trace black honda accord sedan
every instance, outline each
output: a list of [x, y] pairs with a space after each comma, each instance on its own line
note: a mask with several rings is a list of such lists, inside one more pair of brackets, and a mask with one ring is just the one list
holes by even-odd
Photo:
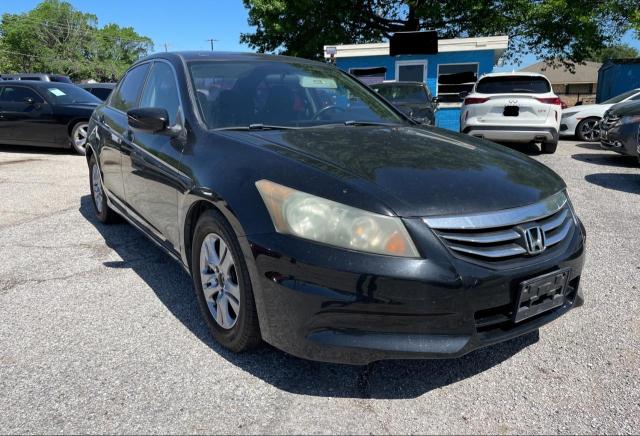
[[0, 81], [0, 144], [23, 145], [62, 148], [72, 148], [77, 154], [85, 154], [88, 122], [93, 110], [102, 102], [90, 93], [72, 84], [45, 81], [18, 80], [20, 81]]
[[583, 302], [579, 287], [585, 248], [585, 232], [569, 201], [563, 181], [549, 169], [519, 153], [486, 141], [415, 124], [358, 81], [330, 65], [294, 58], [250, 54], [196, 53], [161, 53], [141, 60], [131, 67], [106, 102], [95, 111], [90, 121], [87, 157], [96, 216], [105, 223], [122, 216], [173, 257], [191, 274], [202, 314], [215, 340], [236, 353], [265, 341], [296, 356], [325, 361], [359, 364], [389, 358], [440, 358], [460, 356], [472, 350], [535, 330]]

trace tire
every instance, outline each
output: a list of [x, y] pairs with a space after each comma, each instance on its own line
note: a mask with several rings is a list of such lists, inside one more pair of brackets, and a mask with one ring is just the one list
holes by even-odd
[[191, 272], [195, 292], [202, 315], [213, 338], [224, 347], [234, 352], [241, 352], [261, 344], [261, 338], [252, 287], [247, 267], [234, 231], [221, 214], [214, 210], [207, 210], [202, 214], [197, 223], [192, 237]]
[[93, 207], [96, 217], [103, 223], [108, 224], [120, 221], [118, 215], [108, 206], [107, 201], [106, 194], [103, 189], [101, 173], [96, 161], [95, 156], [92, 155], [89, 160], [89, 171], [90, 187]]
[[70, 137], [70, 142], [72, 147], [77, 154], [82, 155], [86, 155], [86, 145], [88, 137], [88, 121], [80, 121], [75, 124], [71, 130]]
[[543, 142], [541, 145], [541, 149], [543, 153], [548, 154], [552, 154], [556, 152], [558, 144], [558, 143], [557, 139], [556, 141], [548, 142]]
[[589, 117], [580, 121], [576, 128], [576, 136], [579, 140], [589, 142], [598, 142], [600, 139], [600, 128], [599, 126], [600, 118], [596, 117]]

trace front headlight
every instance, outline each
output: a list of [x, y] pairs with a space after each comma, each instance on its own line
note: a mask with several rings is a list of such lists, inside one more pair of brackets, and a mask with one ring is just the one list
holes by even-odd
[[563, 112], [561, 118], [568, 118], [577, 114], [579, 112], [577, 111], [572, 111], [570, 112]]
[[365, 211], [286, 187], [267, 180], [259, 180], [255, 184], [269, 212], [276, 231], [280, 233], [293, 235], [314, 241], [348, 249], [372, 253], [406, 257], [420, 257], [414, 244], [400, 218], [381, 215]]

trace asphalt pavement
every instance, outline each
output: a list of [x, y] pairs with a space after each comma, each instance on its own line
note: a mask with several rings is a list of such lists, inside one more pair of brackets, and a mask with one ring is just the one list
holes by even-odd
[[566, 181], [572, 201], [588, 232], [588, 256], [581, 283], [587, 303], [535, 333], [452, 360], [378, 362], [362, 368], [305, 361], [266, 346], [254, 352], [235, 355], [220, 348], [209, 336], [197, 308], [189, 276], [172, 260], [127, 224], [104, 226], [93, 217], [85, 159], [70, 152], [0, 146], [0, 433], [559, 433], [640, 433], [640, 171], [635, 160], [600, 150], [597, 144], [562, 141], [555, 155], [540, 155], [535, 147], [525, 146], [523, 151], [557, 171]]

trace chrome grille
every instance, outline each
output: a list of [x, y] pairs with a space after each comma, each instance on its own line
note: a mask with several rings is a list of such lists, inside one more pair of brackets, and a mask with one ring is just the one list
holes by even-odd
[[574, 227], [573, 213], [563, 191], [538, 203], [528, 206], [496, 212], [475, 215], [425, 218], [424, 222], [430, 227], [449, 249], [459, 256], [475, 258], [486, 261], [497, 261], [519, 257], [531, 257], [541, 253], [532, 254], [531, 247], [528, 247], [525, 235], [528, 229], [536, 227], [542, 230], [544, 245], [543, 252], [552, 248], [570, 236]]
[[620, 119], [620, 117], [611, 115], [609, 114], [605, 114], [601, 122], [601, 128], [608, 129], [615, 126], [619, 123]]

